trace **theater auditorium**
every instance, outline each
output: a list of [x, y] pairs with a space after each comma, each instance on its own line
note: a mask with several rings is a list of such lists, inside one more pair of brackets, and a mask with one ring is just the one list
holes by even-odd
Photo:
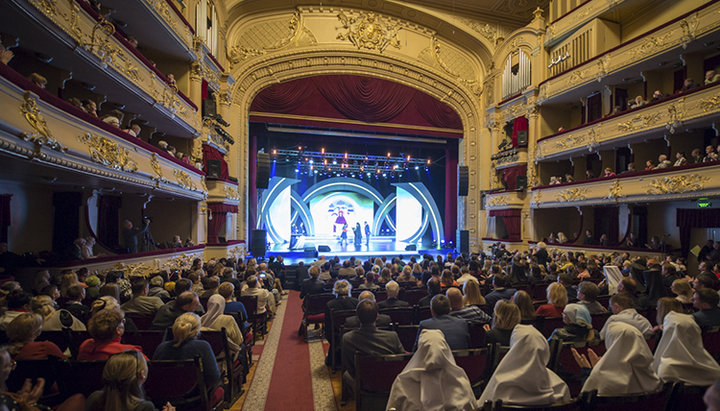
[[720, 408], [720, 0], [4, 0], [0, 8], [0, 404], [10, 410], [514, 410], [687, 410]]

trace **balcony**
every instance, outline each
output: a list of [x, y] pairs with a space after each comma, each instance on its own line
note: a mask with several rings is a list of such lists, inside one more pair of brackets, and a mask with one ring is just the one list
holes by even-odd
[[526, 164], [528, 160], [527, 148], [515, 148], [503, 151], [496, 154], [491, 157], [492, 163], [492, 167], [498, 170], [513, 167], [519, 165]]
[[[587, 94], [588, 89], [581, 89], [596, 81], [601, 81], [605, 84], [622, 84], [624, 78], [635, 76], [644, 71], [656, 69], [659, 61], [668, 61], [676, 59], [679, 54], [705, 51], [704, 43], [720, 39], [718, 13], [720, 13], [720, 2], [711, 1], [698, 8], [654, 29], [640, 35], [586, 61], [549, 78], [539, 85], [538, 104], [542, 104], [551, 99], [556, 102], [576, 101]], [[587, 6], [581, 6], [580, 10]]]
[[575, 155], [599, 150], [605, 147], [616, 147], [654, 138], [661, 138], [664, 134], [672, 133], [681, 125], [685, 126], [715, 118], [720, 112], [720, 85], [715, 83], [679, 94], [630, 110], [600, 119], [577, 127], [573, 129], [539, 139], [535, 149], [534, 157], [536, 161], [566, 158]]
[[170, 272], [174, 270], [179, 270], [190, 268], [194, 258], [204, 258], [205, 244], [191, 247], [151, 251], [147, 252], [100, 257], [90, 259], [66, 262], [47, 269], [52, 272], [60, 272], [66, 269], [74, 270], [85, 267], [92, 274], [106, 274], [111, 271], [124, 271], [126, 276], [142, 276], [147, 278], [151, 275], [163, 270]]
[[[587, 255], [607, 255], [615, 252], [620, 253], [627, 252], [634, 256], [641, 256], [648, 259], [653, 258], [661, 262], [665, 257], [665, 253], [661, 251], [644, 248], [625, 248], [614, 246], [601, 246], [593, 245], [571, 244], [565, 244], [547, 243], [547, 250], [551, 255], [555, 252], [563, 253], [566, 252], [581, 252]], [[535, 246], [538, 242], [534, 241], [530, 241], [527, 243], [531, 246]]]
[[[192, 166], [151, 145], [93, 117], [72, 105], [37, 87], [5, 65], [0, 65], [0, 110], [4, 113], [0, 126], [0, 151], [12, 155], [11, 160], [3, 163], [4, 168], [22, 170], [23, 177], [35, 173], [44, 178], [48, 175], [71, 184], [86, 185], [90, 174], [100, 187], [142, 192], [157, 191], [168, 193], [178, 197], [201, 200], [207, 196], [203, 173]], [[40, 167], [30, 168], [26, 160], [31, 160]], [[45, 168], [49, 168], [51, 172], [44, 172]]]
[[525, 191], [502, 191], [498, 192], [490, 193], [485, 194], [485, 209], [489, 210], [515, 208], [521, 208], [524, 206], [527, 195]]
[[3, 31], [20, 36], [21, 45], [34, 51], [53, 57], [52, 65], [72, 71], [72, 77], [96, 86], [98, 91], [106, 96], [109, 101], [122, 103], [129, 112], [139, 113], [156, 128], [172, 135], [187, 137], [195, 135], [198, 128], [197, 108], [188, 98], [171, 87], [166, 77], [120, 35], [115, 31], [114, 27], [86, 8], [87, 4], [69, 1], [49, 3], [41, 0], [24, 1], [11, 0], [0, 16]]
[[700, 197], [711, 197], [720, 195], [720, 162], [694, 164], [686, 166], [630, 173], [615, 177], [593, 179], [558, 185], [536, 187], [532, 189], [530, 204], [531, 208], [550, 208], [618, 203], [630, 203], [693, 199]]
[[207, 180], [208, 194], [207, 202], [220, 202], [237, 206], [242, 195], [236, 182], [221, 180]]

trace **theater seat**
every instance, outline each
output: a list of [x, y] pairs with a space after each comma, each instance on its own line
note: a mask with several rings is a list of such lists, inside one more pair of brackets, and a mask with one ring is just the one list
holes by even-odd
[[598, 396], [596, 390], [583, 393], [582, 398], [585, 410], [606, 411], [638, 411], [639, 409], [648, 410], [665, 410], [672, 390], [673, 383], [667, 383], [657, 392], [614, 396]]
[[555, 411], [575, 411], [581, 409], [581, 403], [579, 398], [574, 398], [569, 401], [547, 405], [519, 405], [508, 403], [504, 403], [501, 399], [491, 404], [488, 400], [481, 410], [490, 411], [515, 410]]

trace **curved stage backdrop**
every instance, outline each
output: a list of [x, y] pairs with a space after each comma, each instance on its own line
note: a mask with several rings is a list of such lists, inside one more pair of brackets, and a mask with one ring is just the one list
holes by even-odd
[[364, 181], [352, 178], [338, 177], [325, 179], [309, 187], [303, 192], [298, 192], [297, 187], [300, 180], [278, 176], [271, 178], [269, 188], [263, 191], [259, 204], [257, 228], [266, 230], [271, 251], [300, 250], [307, 246], [327, 246], [333, 253], [345, 251], [360, 252], [401, 251], [410, 248], [440, 248], [444, 231], [442, 216], [432, 195], [423, 182], [402, 182], [392, 183], [393, 191], [384, 195]]

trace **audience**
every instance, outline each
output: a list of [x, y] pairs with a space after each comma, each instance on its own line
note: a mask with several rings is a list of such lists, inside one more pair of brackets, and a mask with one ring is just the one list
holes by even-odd
[[539, 306], [536, 311], [536, 314], [549, 318], [557, 318], [562, 317], [563, 310], [568, 302], [568, 294], [566, 289], [562, 284], [555, 282], [557, 283], [551, 283], [547, 288], [547, 297], [548, 303]]
[[465, 349], [469, 347], [470, 343], [470, 335], [467, 321], [450, 315], [451, 307], [449, 299], [441, 294], [434, 296], [431, 302], [431, 310], [432, 318], [420, 321], [415, 344], [413, 351], [417, 350], [419, 338], [423, 330], [428, 329], [436, 329], [441, 330], [444, 335], [445, 339], [452, 350]]
[[509, 346], [512, 332], [516, 325], [520, 324], [521, 318], [520, 311], [518, 306], [504, 299], [499, 301], [495, 304], [492, 327], [486, 323], [483, 327], [486, 333], [485, 340], [487, 344], [493, 344], [498, 343], [502, 346]]
[[121, 344], [121, 338], [125, 331], [125, 323], [124, 314], [121, 310], [107, 308], [99, 311], [91, 316], [88, 326], [88, 330], [92, 338], [84, 341], [80, 346], [78, 354], [78, 360], [85, 361], [101, 361], [106, 360], [115, 354], [129, 350], [136, 350], [142, 353], [142, 347], [133, 345]]

